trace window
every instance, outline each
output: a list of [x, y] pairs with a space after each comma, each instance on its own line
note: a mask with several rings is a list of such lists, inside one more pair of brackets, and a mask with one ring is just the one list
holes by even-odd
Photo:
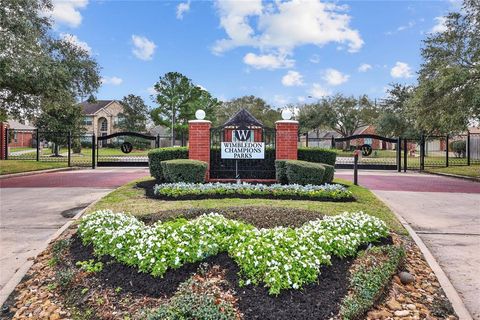
[[87, 116], [85, 117], [84, 118], [84, 125], [92, 125], [92, 117]]
[[108, 129], [108, 124], [106, 119], [102, 119], [104, 120], [101, 120], [100, 127], [100, 131], [105, 131], [105, 133]]

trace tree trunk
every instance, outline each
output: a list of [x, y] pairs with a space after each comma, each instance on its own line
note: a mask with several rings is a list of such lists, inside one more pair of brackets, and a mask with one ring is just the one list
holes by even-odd
[[54, 155], [55, 157], [59, 157], [59, 146], [56, 142], [54, 145]]

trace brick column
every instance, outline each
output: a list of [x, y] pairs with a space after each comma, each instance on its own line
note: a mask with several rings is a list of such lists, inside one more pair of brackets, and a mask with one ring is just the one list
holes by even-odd
[[208, 167], [206, 177], [207, 181], [209, 178], [210, 154], [210, 134], [211, 122], [207, 120], [189, 120], [189, 159], [203, 161], [207, 163]]
[[298, 121], [292, 120], [281, 120], [276, 122], [276, 159], [281, 160], [296, 160], [298, 151], [298, 131], [299, 125]]
[[5, 149], [7, 136], [6, 138], [6, 130], [8, 127], [8, 125], [6, 123], [0, 122], [0, 159], [3, 160], [6, 158], [6, 151]]

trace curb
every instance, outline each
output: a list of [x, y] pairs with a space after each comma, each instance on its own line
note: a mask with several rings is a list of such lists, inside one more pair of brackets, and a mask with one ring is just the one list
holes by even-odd
[[448, 177], [453, 178], [461, 179], [470, 181], [480, 183], [480, 178], [471, 177], [459, 175], [446, 173], [434, 172], [426, 171], [422, 171], [425, 173], [433, 175]]
[[35, 175], [45, 173], [59, 172], [64, 171], [68, 171], [84, 169], [85, 168], [77, 167], [67, 167], [65, 168], [58, 168], [52, 169], [40, 170], [24, 172], [10, 174], [0, 175], [0, 180], [9, 178], [13, 178], [18, 177]]
[[50, 237], [43, 244], [37, 251], [34, 256], [30, 258], [20, 267], [9, 281], [5, 285], [0, 291], [0, 306], [2, 306], [21, 281], [33, 264], [38, 255], [44, 251], [48, 246], [52, 242], [55, 240], [87, 211], [103, 198], [118, 188], [116, 188], [111, 191], [105, 195], [94, 201], [75, 215], [74, 217], [67, 222]]
[[389, 205], [381, 200], [375, 195], [383, 203], [394, 213], [396, 217], [407, 231], [421, 251], [426, 261], [436, 276], [445, 294], [451, 303], [454, 310], [460, 320], [473, 320], [473, 319], [463, 302], [460, 296], [434, 257], [421, 238], [417, 234], [404, 218], [400, 215]]

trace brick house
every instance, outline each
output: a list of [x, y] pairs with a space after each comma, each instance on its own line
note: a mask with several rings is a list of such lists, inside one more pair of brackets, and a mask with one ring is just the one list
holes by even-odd
[[36, 128], [32, 126], [20, 123], [20, 122], [12, 120], [7, 120], [7, 127], [11, 130], [8, 145], [10, 147], [29, 147], [34, 148], [34, 135]]
[[84, 115], [84, 125], [88, 135], [94, 134], [97, 136], [105, 136], [120, 131], [116, 126], [119, 121], [119, 116], [123, 111], [123, 107], [119, 101], [113, 100], [99, 100], [92, 103], [86, 101], [79, 104], [82, 108]]

